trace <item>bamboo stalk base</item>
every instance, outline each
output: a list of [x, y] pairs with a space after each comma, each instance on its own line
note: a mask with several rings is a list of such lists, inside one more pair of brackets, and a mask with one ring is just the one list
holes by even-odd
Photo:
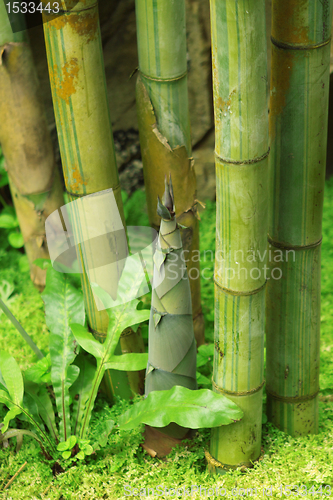
[[228, 396], [228, 398], [239, 406], [245, 414], [242, 420], [233, 424], [212, 429], [210, 449], [210, 452], [215, 462], [222, 465], [218, 466], [212, 462], [209, 465], [209, 470], [214, 473], [224, 474], [227, 470], [242, 467], [248, 468], [253, 467], [254, 462], [259, 459], [261, 452], [262, 403], [262, 397], [263, 389], [261, 388], [258, 392], [245, 396]]
[[294, 437], [304, 436], [310, 434], [314, 434], [318, 433], [318, 395], [310, 400], [291, 403], [279, 400], [267, 393], [267, 416], [269, 421], [282, 431], [285, 432]]
[[244, 472], [248, 469], [254, 467], [254, 463], [262, 460], [264, 455], [264, 449], [265, 448], [261, 447], [261, 454], [258, 459], [249, 465], [247, 463], [241, 464], [237, 466], [232, 466], [224, 464], [214, 459], [211, 455], [208, 450], [205, 450], [205, 455], [208, 465], [208, 472], [213, 475], [225, 475], [228, 471], [233, 470], [240, 468], [241, 471]]
[[275, 252], [279, 250], [282, 262], [270, 262], [271, 273], [282, 276], [277, 280], [269, 280], [267, 284], [266, 306], [267, 304], [266, 324], [267, 400], [267, 419], [281, 430], [293, 436], [301, 436], [318, 432], [318, 391], [319, 387], [320, 303], [320, 245], [313, 248], [306, 248], [293, 250], [279, 249], [272, 246]]

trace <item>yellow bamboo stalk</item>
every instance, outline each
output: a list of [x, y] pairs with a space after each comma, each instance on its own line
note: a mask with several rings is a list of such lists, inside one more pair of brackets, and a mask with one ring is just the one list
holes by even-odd
[[[60, 14], [43, 13], [45, 39], [54, 108], [66, 188], [71, 201], [78, 200], [85, 196], [112, 188], [123, 226], [125, 225], [119, 180], [115, 156], [111, 123], [106, 88], [105, 75], [97, 4], [96, 0], [66, 1], [59, 1]], [[104, 310], [98, 311], [92, 293], [86, 270], [82, 276], [82, 282], [89, 325], [94, 336], [102, 342], [105, 340], [108, 323], [108, 315]], [[128, 398], [132, 396], [127, 374], [122, 372], [107, 371], [106, 390], [111, 400], [114, 393]], [[80, 260], [88, 262], [90, 270], [99, 266], [101, 255], [114, 255], [117, 261], [117, 250], [108, 249], [106, 238], [102, 248], [95, 253], [86, 248], [81, 250]], [[106, 271], [97, 283], [111, 293], [116, 290], [121, 270], [121, 265], [114, 272]], [[74, 213], [73, 225], [79, 241], [81, 235], [87, 234], [87, 229], [81, 217]], [[125, 253], [126, 239], [116, 243], [121, 245], [121, 253]], [[107, 220], [114, 214], [101, 214]]]
[[0, 3], [0, 141], [5, 158], [11, 192], [24, 242], [26, 252], [29, 261], [31, 279], [37, 288], [43, 289], [45, 285], [46, 272], [33, 264], [36, 258], [49, 258], [45, 232], [45, 221], [47, 217], [64, 203], [60, 177], [56, 167], [52, 144], [46, 121], [45, 112], [41, 101], [39, 84], [29, 43], [26, 35], [23, 16], [16, 15], [22, 23], [22, 31], [13, 34], [4, 3]]

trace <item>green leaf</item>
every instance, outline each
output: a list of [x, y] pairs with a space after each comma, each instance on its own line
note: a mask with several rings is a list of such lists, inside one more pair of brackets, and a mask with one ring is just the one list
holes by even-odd
[[91, 354], [97, 359], [102, 357], [105, 349], [101, 343], [93, 337], [93, 335], [89, 332], [87, 330], [84, 326], [74, 323], [70, 323], [70, 327], [76, 340], [81, 347], [86, 351]]
[[69, 389], [76, 379], [79, 373], [79, 368], [75, 366], [70, 366], [74, 360], [78, 352], [78, 347], [70, 327], [71, 323], [85, 324], [85, 315], [83, 297], [82, 293], [75, 289], [71, 284], [68, 277], [56, 271], [50, 266], [47, 271], [46, 286], [42, 296], [45, 304], [46, 322], [50, 332], [51, 378], [56, 400], [57, 409], [60, 419], [60, 440], [66, 440], [71, 435], [70, 414], [69, 408], [70, 402]]
[[106, 364], [105, 369], [112, 369], [124, 371], [136, 371], [145, 369], [147, 365], [148, 361], [148, 353], [128, 353], [118, 356], [111, 356], [111, 357]]
[[92, 437], [93, 441], [94, 440], [93, 444], [93, 448], [96, 449], [100, 446], [101, 447], [105, 447], [107, 444], [109, 435], [115, 424], [114, 420], [109, 419], [99, 424]]
[[120, 430], [127, 430], [135, 428], [141, 424], [146, 424], [156, 427], [166, 427], [169, 423], [174, 422], [183, 427], [192, 429], [217, 427], [222, 425], [226, 425], [239, 420], [243, 417], [243, 412], [229, 399], [208, 389], [204, 389], [193, 391], [181, 386], [175, 386], [167, 391], [153, 391], [144, 399], [133, 405], [133, 407], [124, 414], [119, 417], [118, 423]]
[[206, 344], [199, 346], [198, 351], [199, 354], [204, 357], [209, 358], [213, 358], [214, 356], [214, 344], [210, 343], [212, 344]]
[[211, 380], [197, 371], [196, 374], [197, 384], [200, 385], [207, 385], [211, 386]]
[[33, 261], [33, 264], [37, 266], [41, 269], [44, 270], [49, 268], [52, 264], [51, 265], [51, 260], [49, 259], [38, 258]]
[[85, 445], [82, 449], [82, 451], [83, 451], [85, 455], [91, 455], [93, 452], [94, 451], [92, 446], [89, 444]]
[[19, 260], [19, 268], [21, 273], [25, 273], [29, 272], [30, 268], [29, 261], [27, 255], [22, 255]]
[[1, 213], [0, 216], [0, 228], [11, 229], [17, 228], [19, 224], [16, 216], [14, 215], [3, 213]]
[[81, 459], [79, 460], [83, 460], [85, 458], [85, 454], [82, 450], [78, 452], [76, 456], [76, 458]]
[[110, 318], [113, 316], [113, 311], [116, 307], [120, 307], [137, 299], [141, 285], [146, 279], [144, 270], [139, 254], [134, 255], [126, 258], [126, 262], [119, 281], [117, 289], [117, 297], [114, 301], [109, 294], [95, 283], [91, 283], [91, 285], [93, 292], [102, 302], [108, 313]]
[[[46, 375], [50, 371], [51, 365], [51, 360], [49, 352], [48, 354], [33, 365], [24, 372], [24, 379], [31, 382], [38, 384], [45, 382]], [[51, 381], [49, 378], [49, 382], [51, 385]]]
[[22, 411], [20, 408], [16, 407], [12, 407], [7, 413], [4, 418], [3, 423], [2, 432], [6, 432], [8, 428], [10, 421], [17, 417]]
[[[139, 257], [137, 259], [127, 258], [125, 267], [118, 285], [118, 296], [117, 294], [118, 305], [107, 310], [109, 317], [109, 323], [106, 338], [103, 344], [103, 350], [102, 357], [100, 357], [100, 346], [98, 352], [96, 372], [93, 383], [93, 387], [85, 408], [80, 431], [80, 438], [85, 438], [87, 433], [92, 411], [97, 394], [98, 389], [105, 372], [107, 363], [113, 355], [118, 344], [120, 336], [123, 330], [128, 327], [148, 319], [150, 314], [149, 310], [137, 310], [138, 300], [134, 299], [128, 302], [128, 297], [134, 296], [141, 284], [144, 276], [144, 272]], [[105, 300], [104, 306], [114, 303], [109, 295], [95, 284], [94, 288], [101, 300]], [[94, 344], [90, 344], [91, 352], [95, 355], [93, 351], [98, 347]]]
[[23, 247], [24, 243], [24, 240], [22, 234], [18, 232], [14, 231], [8, 235], [8, 240], [11, 246], [15, 248], [19, 248]]
[[61, 452], [62, 451], [68, 450], [69, 448], [68, 442], [66, 441], [62, 442], [60, 442], [57, 446], [57, 450]]
[[71, 456], [71, 451], [64, 451], [62, 454], [62, 456], [65, 460], [70, 458]]
[[68, 446], [68, 449], [72, 449], [75, 445], [77, 443], [77, 439], [75, 435], [73, 435], [69, 437], [66, 442], [67, 442]]
[[15, 289], [15, 288], [14, 284], [7, 282], [9, 281], [3, 280], [1, 284], [0, 285], [0, 295], [1, 299], [9, 304], [9, 302], [13, 299], [11, 298], [10, 298]]
[[0, 174], [1, 175], [0, 180], [0, 188], [6, 185], [8, 185], [9, 181], [8, 178], [8, 174], [5, 172], [1, 171]]
[[51, 398], [45, 385], [40, 383], [40, 382], [36, 384], [31, 382], [26, 381], [26, 376], [25, 379], [25, 389], [30, 395], [34, 400], [37, 404], [38, 412], [40, 416], [46, 425], [54, 439], [57, 441], [58, 437], [55, 415]]
[[0, 354], [0, 370], [8, 392], [13, 401], [18, 405], [22, 405], [23, 401], [23, 397], [24, 389], [23, 379], [21, 371], [15, 359], [3, 350]]
[[79, 367], [80, 371], [78, 379], [75, 382], [70, 389], [70, 394], [73, 400], [72, 421], [72, 431], [76, 436], [79, 432], [82, 421], [84, 410], [91, 393], [96, 367], [88, 361], [87, 356], [80, 353], [74, 363]]
[[169, 210], [164, 206], [159, 197], [158, 196], [157, 213], [162, 219], [167, 220], [171, 220], [171, 216]]

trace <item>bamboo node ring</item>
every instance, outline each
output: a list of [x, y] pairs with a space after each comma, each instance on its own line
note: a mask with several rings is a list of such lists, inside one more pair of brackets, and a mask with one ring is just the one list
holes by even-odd
[[317, 241], [311, 244], [305, 245], [294, 245], [288, 244], [274, 240], [268, 233], [268, 242], [273, 246], [280, 249], [287, 250], [304, 250], [314, 248], [320, 246], [322, 242], [322, 238], [321, 238]]
[[218, 283], [218, 282], [214, 275], [213, 280], [214, 282], [219, 289], [225, 293], [236, 296], [246, 296], [253, 295], [258, 293], [266, 286], [267, 282], [267, 280], [265, 281], [263, 285], [258, 288], [251, 291], [237, 291], [224, 287]]
[[330, 37], [326, 40], [320, 43], [316, 44], [302, 45], [298, 46], [291, 44], [279, 41], [272, 36], [271, 37], [271, 42], [277, 47], [281, 49], [292, 50], [306, 50], [317, 49], [323, 47], [327, 45], [331, 42], [331, 37]]
[[[78, 198], [88, 196], [94, 194], [96, 194], [96, 192], [88, 193], [73, 193], [65, 189], [66, 193], [73, 198]], [[119, 183], [118, 185], [112, 188], [113, 193], [114, 192], [119, 191], [121, 187]]]
[[219, 159], [222, 163], [238, 165], [249, 165], [257, 163], [267, 158], [270, 152], [270, 148], [268, 148], [268, 150], [262, 155], [261, 156], [246, 160], [234, 160], [221, 157], [215, 150], [215, 155], [217, 159]]
[[162, 78], [154, 77], [147, 75], [140, 70], [139, 71], [140, 75], [146, 79], [158, 82], [165, 83], [177, 81], [182, 79], [186, 77], [188, 72], [187, 71], [178, 76], [172, 78], [166, 79]]
[[319, 389], [314, 393], [308, 395], [300, 396], [281, 396], [271, 391], [266, 387], [266, 391], [267, 395], [276, 400], [279, 401], [286, 403], [295, 403], [295, 404], [303, 402], [309, 401], [316, 398], [316, 397], [319, 393]]
[[240, 392], [226, 390], [218, 386], [212, 378], [212, 383], [214, 391], [222, 394], [226, 394], [232, 396], [246, 396], [254, 394], [260, 391], [263, 387], [265, 383], [265, 380], [257, 387], [248, 391], [238, 391]]

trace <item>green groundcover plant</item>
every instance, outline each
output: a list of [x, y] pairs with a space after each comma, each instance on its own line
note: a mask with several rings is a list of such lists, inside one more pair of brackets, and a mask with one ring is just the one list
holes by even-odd
[[[105, 419], [92, 433], [89, 425], [100, 384], [107, 369], [140, 370], [147, 366], [147, 353], [114, 354], [121, 332], [130, 326], [135, 328], [148, 319], [150, 311], [143, 308], [138, 299], [128, 300], [140, 286], [144, 272], [135, 259], [128, 259], [118, 286], [118, 293], [116, 302], [101, 288], [93, 284], [94, 290], [105, 306], [109, 316], [109, 325], [106, 340], [102, 345], [87, 331], [83, 295], [73, 284], [73, 276], [57, 272], [48, 263], [46, 287], [42, 295], [45, 306], [46, 322], [50, 332], [48, 354], [44, 357], [25, 331], [20, 332], [41, 359], [22, 373], [16, 360], [3, 350], [0, 354], [0, 400], [8, 409], [1, 425], [0, 441], [7, 446], [8, 440], [15, 437], [17, 441], [17, 451], [21, 448], [24, 436], [32, 437], [38, 442], [45, 457], [59, 462], [64, 460], [71, 464], [83, 459], [107, 444], [108, 438], [115, 424], [113, 419]], [[193, 429], [226, 425], [241, 419], [242, 413], [237, 406], [226, 398], [207, 389], [193, 391], [177, 386], [168, 391], [154, 391], [145, 399], [138, 402], [119, 418], [117, 428], [125, 430], [134, 429], [143, 423], [162, 428], [172, 422]], [[15, 417], [29, 424], [27, 428], [9, 428], [10, 423]], [[20, 327], [14, 317], [14, 326]]]
[[[125, 354], [121, 356], [114, 356], [114, 352], [121, 333], [124, 329], [147, 319], [150, 311], [137, 309], [138, 301], [127, 302], [113, 309], [105, 344], [99, 344], [87, 330], [85, 323], [85, 313], [82, 293], [73, 286], [68, 275], [57, 272], [50, 266], [47, 272], [47, 284], [42, 296], [45, 304], [46, 322], [50, 331], [49, 353], [22, 374], [18, 365], [14, 358], [5, 352], [0, 353], [0, 401], [9, 408], [3, 422], [1, 440], [5, 441], [12, 437], [17, 437], [19, 447], [25, 433], [37, 440], [46, 456], [56, 458], [61, 451], [64, 460], [74, 456], [80, 460], [94, 451], [97, 447], [105, 445], [109, 434], [114, 424], [112, 420], [104, 422], [103, 429], [98, 428], [98, 438], [92, 440], [92, 446], [87, 437], [92, 412], [100, 383], [106, 369], [136, 370], [143, 369], [147, 362], [147, 354]], [[31, 423], [35, 432], [18, 429], [8, 429], [10, 421], [17, 416]], [[89, 358], [80, 350], [81, 345], [93, 356]]]

